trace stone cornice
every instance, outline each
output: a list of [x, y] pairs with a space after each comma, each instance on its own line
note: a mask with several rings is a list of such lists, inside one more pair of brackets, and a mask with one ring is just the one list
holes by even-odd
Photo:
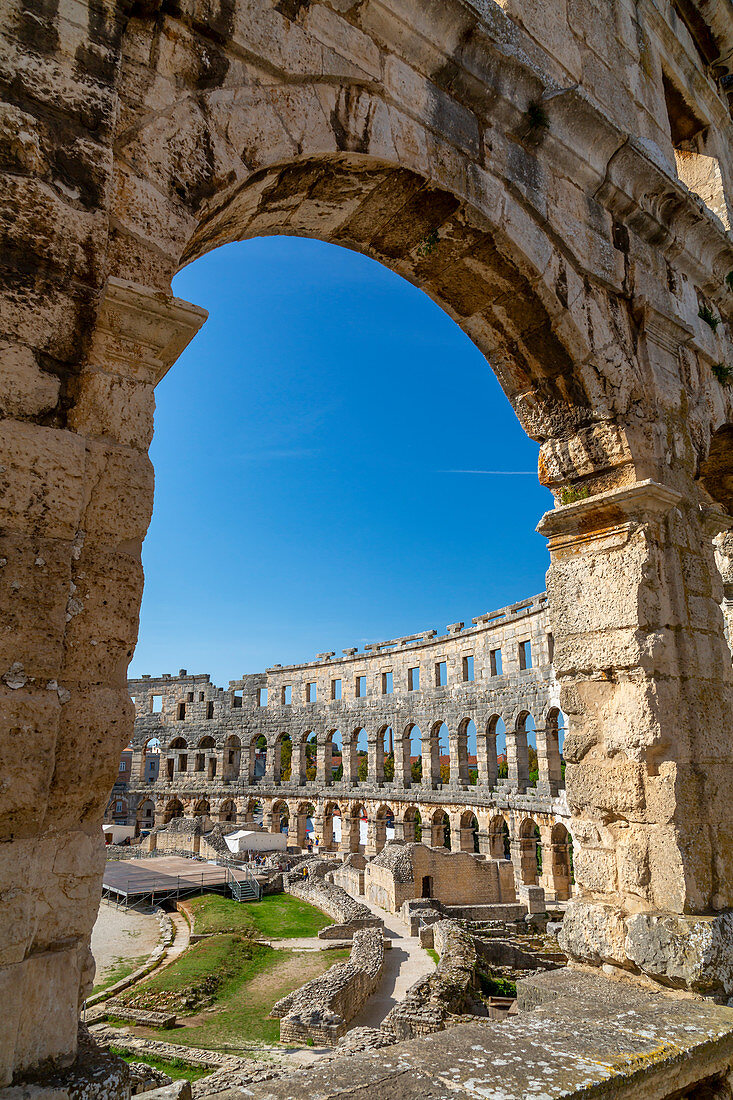
[[589, 498], [565, 505], [545, 513], [535, 530], [548, 538], [551, 550], [610, 532], [633, 521], [658, 520], [664, 516], [684, 498], [680, 492], [648, 479], [632, 485], [603, 492]]
[[156, 384], [160, 381], [200, 329], [209, 314], [206, 310], [176, 297], [128, 281], [110, 277], [106, 283], [89, 354], [90, 365], [140, 381]]

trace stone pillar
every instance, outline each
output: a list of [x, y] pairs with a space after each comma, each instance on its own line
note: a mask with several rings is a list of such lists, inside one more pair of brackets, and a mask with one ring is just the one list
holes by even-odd
[[358, 786], [358, 772], [357, 741], [355, 737], [351, 737], [347, 740], [344, 740], [342, 750], [343, 772], [343, 783], [350, 787]]
[[478, 837], [478, 841], [479, 853], [491, 858], [497, 858], [492, 854], [491, 835], [485, 830], [479, 828]]
[[267, 778], [270, 783], [274, 785], [280, 785], [282, 780], [282, 740], [279, 738], [272, 743], [270, 752], [268, 754], [268, 760], [271, 765], [270, 771]]
[[334, 846], [333, 829], [333, 814], [323, 814], [320, 835], [322, 839], [321, 846], [321, 850], [328, 851], [333, 850]]
[[462, 845], [463, 833], [460, 822], [460, 815], [449, 815], [449, 823], [450, 844], [452, 852], [458, 852], [464, 850]]
[[440, 780], [438, 753], [438, 737], [430, 731], [426, 734], [421, 731], [422, 735], [421, 742], [422, 772], [421, 785], [429, 789], [434, 789]]
[[558, 738], [558, 729], [549, 727], [544, 729], [537, 727], [536, 732], [536, 747], [538, 763], [538, 779], [536, 788], [538, 793], [550, 793], [553, 797], [557, 795], [562, 785], [561, 761]]
[[403, 732], [394, 731], [394, 758], [395, 766], [394, 783], [397, 788], [408, 790], [411, 784], [410, 749], [410, 737]]
[[416, 838], [416, 819], [405, 819], [401, 822], [402, 834], [402, 839], [407, 843], [414, 843]]
[[333, 775], [332, 766], [332, 743], [330, 737], [327, 740], [325, 735], [320, 735], [317, 740], [317, 750], [316, 781], [321, 787], [332, 785], [332, 779]]
[[342, 834], [340, 846], [341, 852], [346, 853], [357, 852], [359, 848], [360, 819], [358, 815], [354, 816], [349, 810], [345, 817], [342, 811]]
[[383, 734], [370, 734], [368, 737], [368, 775], [370, 784], [378, 787], [383, 785], [384, 781], [384, 755]]
[[[405, 822], [395, 817], [394, 822], [394, 840], [397, 842], [403, 842], [406, 840], [405, 833]], [[413, 832], [414, 834], [414, 827]]]
[[313, 817], [314, 837], [318, 839], [319, 843], [319, 847], [323, 847], [324, 838], [325, 820], [323, 812], [319, 811]]
[[469, 785], [469, 776], [466, 732], [459, 731], [449, 733], [450, 777], [450, 786], [464, 788]]
[[144, 782], [144, 770], [145, 754], [143, 750], [139, 749], [134, 749], [132, 754], [130, 776], [130, 783], [134, 785], [140, 782]]
[[[57, 308], [57, 318], [43, 322], [47, 335], [43, 367], [26, 343], [4, 345], [5, 393], [13, 393], [19, 420], [4, 419], [0, 427], [3, 474], [1, 513], [3, 574], [8, 599], [1, 611], [5, 644], [0, 687], [0, 720], [9, 744], [21, 740], [15, 762], [6, 754], [8, 782], [3, 793], [0, 875], [0, 925], [7, 930], [0, 971], [5, 1013], [0, 1064], [0, 1086], [46, 1062], [69, 1064], [76, 1052], [78, 1009], [94, 982], [89, 940], [97, 912], [104, 859], [100, 825], [122, 752], [133, 732], [134, 708], [127, 691], [126, 673], [136, 635], [143, 576], [139, 554], [152, 510], [153, 472], [146, 452], [152, 435], [153, 388], [204, 321], [206, 312], [164, 294], [110, 279], [100, 303], [93, 287], [71, 279], [66, 307], [53, 306], [55, 291], [45, 295], [44, 309]], [[53, 327], [69, 333], [94, 324], [95, 309], [98, 318], [83, 367], [77, 371], [69, 349], [54, 345]], [[60, 370], [69, 386], [62, 417], [51, 415], [60, 397]]]
[[477, 785], [485, 789], [493, 789], [496, 785], [498, 777], [498, 769], [496, 747], [496, 730], [482, 732], [478, 729], [477, 738], [477, 768], [478, 772]]
[[[633, 966], [662, 977], [689, 946], [717, 933], [709, 918], [716, 916], [724, 938], [725, 911], [733, 905], [733, 749], [731, 656], [724, 635], [720, 603], [723, 588], [713, 562], [712, 531], [693, 501], [696, 493], [678, 471], [685, 493], [647, 480], [560, 507], [544, 516], [538, 529], [549, 538], [551, 560], [547, 584], [562, 708], [570, 721], [564, 749], [578, 898], [572, 901], [563, 925], [562, 947], [578, 960]], [[690, 981], [704, 969], [709, 986], [722, 979], [713, 960], [703, 961], [693, 949], [681, 980]]]
[[369, 817], [367, 825], [367, 836], [364, 853], [368, 858], [373, 858], [381, 850], [378, 844], [378, 824], [376, 819]]
[[305, 739], [298, 735], [292, 743], [291, 770], [291, 782], [301, 786], [305, 784], [307, 780], [306, 775], [306, 762]]
[[527, 734], [525, 730], [506, 730], [506, 746], [508, 778], [502, 785], [507, 787], [511, 790], [522, 792], [527, 789], [529, 773], [528, 766], [528, 753]]

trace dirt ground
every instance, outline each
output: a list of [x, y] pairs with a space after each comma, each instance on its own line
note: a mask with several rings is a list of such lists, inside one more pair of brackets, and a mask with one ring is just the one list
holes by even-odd
[[160, 933], [158, 921], [153, 915], [116, 908], [103, 900], [92, 932], [91, 945], [97, 967], [94, 986], [102, 985], [106, 977], [120, 969], [122, 965], [145, 960], [157, 944]]

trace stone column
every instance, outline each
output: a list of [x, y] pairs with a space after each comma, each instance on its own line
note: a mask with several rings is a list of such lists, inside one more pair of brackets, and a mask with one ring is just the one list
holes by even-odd
[[270, 752], [268, 754], [268, 759], [271, 763], [271, 769], [267, 780], [274, 785], [280, 785], [282, 778], [282, 742], [279, 738], [272, 743]]
[[421, 731], [422, 735], [421, 740], [422, 774], [421, 785], [431, 790], [435, 788], [440, 779], [439, 765], [436, 759], [438, 742], [437, 737], [430, 730], [427, 734]]
[[506, 781], [502, 784], [513, 790], [521, 792], [526, 790], [529, 776], [527, 734], [525, 730], [507, 729], [506, 734], [506, 746], [508, 777]]
[[564, 949], [579, 960], [634, 966], [662, 978], [685, 956], [683, 982], [705, 981], [709, 988], [722, 981], [720, 966], [699, 947], [712, 936], [730, 937], [733, 899], [733, 745], [733, 680], [720, 607], [722, 587], [714, 566], [710, 527], [695, 504], [693, 486], [685, 485], [685, 494], [649, 480], [557, 508], [544, 517], [538, 529], [549, 538], [551, 560], [547, 584], [562, 708], [570, 721], [564, 749], [578, 898], [572, 901], [560, 936]]
[[394, 757], [395, 767], [394, 782], [395, 786], [401, 789], [409, 789], [411, 782], [410, 757], [410, 739], [404, 732], [394, 731]]
[[536, 732], [536, 747], [538, 763], [538, 779], [536, 788], [538, 793], [548, 793], [555, 797], [562, 785], [561, 761], [559, 749], [557, 729], [537, 727]]
[[479, 729], [477, 733], [477, 768], [478, 772], [477, 785], [485, 789], [491, 789], [495, 787], [498, 779], [498, 771], [496, 747], [496, 732], [487, 730], [483, 732]]
[[462, 842], [463, 838], [463, 831], [460, 822], [460, 815], [449, 814], [449, 828], [451, 851], [456, 852], [464, 850]]
[[406, 840], [405, 833], [405, 822], [395, 817], [394, 822], [394, 840], [397, 842], [403, 842]]
[[377, 786], [382, 786], [384, 782], [384, 754], [383, 735], [373, 733], [368, 735], [368, 775], [370, 784]]
[[[5, 1016], [0, 1063], [0, 1085], [46, 1061], [69, 1062], [75, 1057], [78, 1010], [94, 979], [88, 940], [96, 917], [104, 859], [100, 825], [122, 752], [133, 732], [134, 713], [125, 678], [136, 635], [143, 577], [139, 555], [152, 510], [153, 474], [147, 451], [152, 434], [153, 388], [202, 324], [206, 312], [167, 295], [110, 279], [100, 303], [92, 289], [70, 279], [76, 289], [52, 324], [70, 333], [85, 315], [96, 327], [82, 368], [75, 373], [70, 353], [47, 342], [48, 371], [25, 343], [3, 347], [6, 393], [13, 392], [19, 419], [6, 418], [0, 426], [3, 478], [0, 524], [7, 601], [2, 612], [4, 644], [0, 690], [0, 720], [10, 744], [22, 740], [14, 762], [8, 752], [2, 813], [3, 849], [0, 864], [0, 923], [6, 931], [0, 974]], [[61, 365], [69, 384], [61, 418], [43, 420], [59, 402]]]
[[469, 777], [467, 743], [467, 735], [459, 731], [454, 732], [450, 731], [449, 736], [450, 776], [450, 787], [467, 787], [469, 783]]
[[358, 773], [357, 742], [355, 737], [351, 737], [347, 740], [344, 740], [342, 750], [343, 772], [343, 783], [350, 787], [355, 787], [358, 783]]

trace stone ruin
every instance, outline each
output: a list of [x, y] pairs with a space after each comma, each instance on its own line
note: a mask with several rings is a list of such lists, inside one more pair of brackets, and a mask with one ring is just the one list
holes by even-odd
[[[548, 604], [561, 706], [570, 721], [564, 752], [577, 890], [563, 924], [563, 945], [575, 962], [598, 969], [594, 988], [607, 1009], [596, 1031], [617, 1060], [642, 1040], [623, 1029], [625, 995], [599, 968], [726, 997], [731, 991], [729, 914], [733, 905], [732, 676], [713, 541], [729, 588], [733, 449], [730, 88], [733, 24], [726, 0], [608, 0], [604, 6], [561, 0], [450, 0], [425, 6], [402, 0], [212, 0], [43, 4], [6, 0], [1, 5], [2, 377], [2, 788], [2, 1028], [0, 1084], [48, 1073], [64, 1097], [86, 1073], [85, 1095], [125, 1095], [124, 1070], [97, 1071], [77, 1044], [78, 1010], [94, 979], [88, 941], [98, 903], [102, 861], [99, 827], [120, 755], [134, 728], [125, 674], [135, 644], [143, 579], [139, 554], [152, 509], [153, 473], [147, 454], [152, 433], [155, 387], [205, 321], [205, 311], [170, 295], [176, 270], [221, 244], [265, 233], [305, 234], [362, 251], [413, 282], [437, 301], [485, 354], [527, 433], [540, 443], [539, 477], [556, 498], [538, 529], [549, 540]], [[649, 1022], [648, 1096], [683, 1095], [703, 1079], [721, 1081], [730, 1063], [728, 1009], [689, 1000], [656, 1016], [654, 994], [636, 992], [634, 1004]], [[405, 1044], [400, 1059], [413, 1090], [459, 1074], [454, 1031]], [[581, 1089], [581, 1066], [612, 1072], [582, 1030], [569, 1026], [545, 1091]], [[525, 1079], [550, 1050], [556, 1000], [511, 1027]], [[460, 1044], [484, 1043], [471, 1080], [489, 1080], [502, 1037], [472, 1023], [460, 1029]], [[387, 1080], [377, 1052], [349, 1058], [349, 1079]], [[273, 1085], [268, 1095], [294, 1097], [298, 1081]], [[663, 1054], [667, 1040], [688, 1054], [683, 1066]], [[311, 1074], [308, 1087], [321, 1087], [329, 1067]]]

